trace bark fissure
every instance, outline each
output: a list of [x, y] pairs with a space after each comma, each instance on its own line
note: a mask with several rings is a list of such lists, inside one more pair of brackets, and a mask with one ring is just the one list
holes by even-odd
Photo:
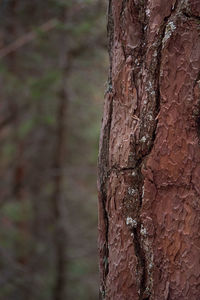
[[142, 196], [143, 198], [142, 191], [144, 183], [143, 177], [141, 171], [143, 161], [142, 157], [136, 164], [136, 167], [134, 168], [135, 172], [137, 172], [139, 179], [138, 185], [139, 197], [139, 206], [137, 214], [137, 224], [136, 228], [132, 228], [133, 236], [133, 242], [135, 254], [138, 260], [137, 271], [140, 278], [139, 291], [139, 298], [140, 300], [144, 299], [148, 299], [149, 294], [149, 290], [147, 286], [147, 282], [148, 278], [147, 279], [148, 274], [145, 251], [144, 251], [141, 239], [141, 233], [140, 235], [141, 227], [141, 222], [140, 213], [142, 206]]
[[169, 20], [171, 16], [173, 11], [175, 12], [176, 11], [177, 3], [178, 2], [176, 2], [174, 7], [169, 16], [165, 17], [163, 24], [160, 30], [159, 36], [160, 36], [158, 45], [157, 50], [157, 65], [155, 69], [155, 77], [156, 93], [155, 98], [156, 102], [155, 109], [155, 127], [152, 134], [152, 142], [149, 151], [147, 155], [149, 155], [150, 154], [153, 147], [154, 142], [156, 137], [156, 133], [158, 121], [158, 118], [160, 110], [160, 72], [161, 66], [162, 52], [162, 48], [163, 42], [166, 32], [166, 28]]
[[120, 20], [122, 17], [126, 6], [127, 0], [122, 0], [122, 2], [120, 14]]
[[[142, 167], [144, 162], [151, 153], [153, 148], [156, 137], [156, 133], [158, 121], [158, 118], [160, 110], [160, 73], [162, 54], [162, 50], [163, 40], [165, 36], [166, 30], [167, 25], [171, 17], [173, 12], [175, 13], [177, 8], [177, 1], [171, 11], [171, 14], [164, 18], [163, 24], [158, 35], [159, 36], [157, 44], [157, 60], [155, 70], [153, 76], [156, 89], [155, 98], [155, 111], [154, 116], [155, 114], [153, 129], [149, 148], [147, 145], [147, 152], [141, 156], [136, 162], [134, 168], [127, 168], [132, 170], [136, 170], [139, 175], [140, 179], [139, 188], [140, 200], [139, 202], [140, 204], [138, 212], [137, 224], [137, 228], [133, 228], [134, 239], [133, 240], [134, 245], [135, 253], [138, 258], [138, 263], [141, 275], [140, 280], [140, 292], [139, 299], [149, 299], [151, 292], [149, 285], [148, 287], [150, 281], [148, 269], [147, 270], [146, 254], [144, 249], [140, 232], [141, 230], [141, 222], [140, 213], [143, 204], [143, 200], [142, 189], [144, 185], [144, 180], [142, 174]], [[143, 28], [143, 35], [145, 35], [145, 31]], [[146, 22], [143, 22], [144, 26], [146, 26]], [[143, 53], [144, 57], [146, 54], [144, 51]]]
[[142, 271], [140, 282], [140, 290], [139, 299], [149, 299], [149, 295], [145, 294], [147, 292], [146, 289], [147, 272], [146, 265], [146, 260], [145, 255], [143, 249], [141, 245], [141, 236], [140, 238], [141, 223], [139, 223], [137, 227], [138, 228], [133, 228], [134, 240], [134, 247], [135, 253], [138, 258], [139, 262], [138, 261], [139, 267], [138, 269], [141, 269]]
[[108, 240], [109, 226], [109, 218], [106, 206], [108, 200], [107, 197], [107, 182], [109, 175], [109, 155], [110, 133], [112, 120], [113, 106], [113, 100], [112, 77], [112, 58], [113, 60], [112, 50], [114, 38], [114, 25], [112, 7], [112, 0], [109, 0], [108, 9], [107, 31], [108, 43], [108, 48], [110, 64], [108, 80], [108, 85], [105, 97], [106, 98], [105, 103], [105, 107], [107, 107], [108, 115], [107, 120], [103, 120], [102, 129], [102, 135], [100, 143], [98, 170], [99, 185], [100, 197], [103, 213], [102, 219], [104, 223], [104, 229], [105, 233], [103, 249], [101, 249], [102, 253], [101, 256], [102, 262], [100, 262], [101, 267], [103, 272], [103, 276], [102, 280], [100, 284], [100, 293], [99, 295], [100, 299], [104, 299], [106, 294], [106, 278], [109, 272], [109, 260], [108, 262], [109, 254]]
[[102, 203], [103, 215], [103, 219], [105, 223], [105, 242], [103, 252], [103, 282], [101, 283], [100, 292], [100, 298], [104, 299], [106, 292], [105, 281], [106, 283], [106, 278], [109, 272], [109, 260], [108, 262], [109, 254], [108, 240], [109, 226], [109, 220], [108, 213], [106, 208], [107, 198], [107, 181], [109, 177], [109, 170], [108, 172], [109, 164], [109, 150], [110, 132], [112, 120], [113, 106], [113, 96], [111, 92], [108, 92], [107, 96], [108, 106], [109, 106], [108, 111], [108, 119], [106, 124], [103, 129], [102, 144], [100, 147], [99, 161], [99, 165], [98, 169], [99, 173], [100, 187], [101, 196], [100, 198]]
[[[109, 254], [108, 241], [109, 223], [108, 213], [106, 209], [107, 195], [106, 197], [107, 193], [106, 183], [105, 181], [105, 186], [104, 203], [104, 209], [106, 221], [106, 250], [105, 271], [105, 277], [106, 277], [109, 271], [109, 265], [108, 260]], [[112, 121], [113, 107], [113, 96], [111, 96], [110, 105], [109, 117], [108, 122], [108, 137], [107, 142], [108, 140], [107, 149], [107, 166], [109, 166], [109, 146], [111, 125]], [[108, 170], [106, 176], [106, 182], [109, 175]]]
[[188, 12], [183, 12], [183, 15], [187, 18], [191, 18], [195, 20], [197, 20], [198, 24], [200, 20], [200, 16], [195, 15], [187, 13]]

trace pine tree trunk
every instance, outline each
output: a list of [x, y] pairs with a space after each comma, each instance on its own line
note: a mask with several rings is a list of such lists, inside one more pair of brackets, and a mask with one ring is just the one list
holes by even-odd
[[100, 299], [114, 300], [139, 299], [189, 299], [197, 300], [200, 296], [200, 220], [199, 216], [200, 206], [200, 83], [200, 2], [193, 0], [183, 1], [167, 0], [109, 0], [108, 23], [110, 66], [109, 86], [106, 95], [100, 143], [98, 186], [99, 190], [99, 241], [100, 263]]

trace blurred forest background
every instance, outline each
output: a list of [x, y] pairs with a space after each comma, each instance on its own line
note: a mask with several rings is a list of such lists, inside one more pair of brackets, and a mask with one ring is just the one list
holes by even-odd
[[108, 62], [106, 43], [106, 0], [0, 0], [0, 7], [0, 175], [0, 300], [35, 300], [98, 299], [97, 223], [96, 166], [100, 126]]

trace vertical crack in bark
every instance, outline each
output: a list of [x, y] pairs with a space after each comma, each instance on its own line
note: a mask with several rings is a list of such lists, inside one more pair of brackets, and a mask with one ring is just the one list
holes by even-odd
[[122, 0], [122, 2], [120, 14], [120, 21], [121, 19], [123, 14], [126, 6], [126, 4], [128, 0]]
[[134, 240], [134, 247], [135, 253], [138, 258], [138, 265], [139, 263], [138, 269], [140, 269], [142, 270], [140, 282], [140, 292], [139, 299], [149, 299], [149, 296], [145, 295], [147, 296], [144, 295], [146, 291], [146, 284], [148, 272], [147, 273], [146, 263], [145, 254], [141, 245], [141, 238], [140, 233], [141, 227], [141, 223], [140, 221], [137, 227], [138, 228], [133, 228]]
[[[165, 36], [166, 31], [166, 27], [170, 18], [172, 14], [177, 8], [177, 0], [169, 16], [165, 17], [163, 24], [160, 29], [158, 36], [156, 51], [157, 51], [157, 60], [154, 73], [152, 78], [154, 78], [155, 96], [154, 122], [150, 145], [147, 146], [147, 150], [145, 154], [141, 155], [137, 161], [136, 160], [135, 168], [140, 177], [139, 191], [140, 195], [140, 204], [137, 223], [137, 228], [133, 228], [134, 240], [134, 245], [135, 253], [138, 259], [138, 267], [140, 275], [140, 291], [139, 300], [145, 300], [150, 299], [151, 295], [151, 290], [149, 285], [150, 281], [149, 274], [147, 266], [147, 262], [146, 255], [141, 236], [141, 219], [140, 215], [142, 207], [143, 197], [142, 193], [142, 189], [144, 185], [144, 179], [141, 171], [144, 160], [147, 156], [149, 156], [152, 150], [156, 136], [156, 133], [158, 121], [158, 117], [160, 110], [160, 74], [161, 64], [162, 50], [163, 40]], [[143, 50], [143, 56], [145, 56], [145, 52]], [[143, 26], [146, 26], [145, 21]], [[143, 35], [145, 32], [143, 29]], [[145, 119], [143, 122], [145, 123]]]
[[105, 101], [109, 101], [108, 115], [108, 119], [106, 124], [103, 130], [102, 142], [101, 142], [98, 167], [98, 171], [99, 175], [98, 176], [100, 185], [99, 189], [100, 193], [100, 200], [102, 204], [103, 214], [103, 219], [105, 226], [105, 233], [104, 231], [105, 238], [105, 242], [103, 252], [103, 259], [102, 256], [103, 262], [103, 277], [102, 282], [101, 291], [100, 291], [102, 299], [104, 299], [106, 290], [106, 278], [109, 272], [109, 264], [108, 260], [109, 254], [108, 241], [109, 223], [109, 219], [107, 210], [106, 206], [107, 200], [107, 180], [109, 176], [109, 150], [110, 132], [112, 120], [113, 106], [113, 97], [111, 93], [108, 93], [108, 99]]
[[[109, 167], [109, 150], [110, 132], [112, 120], [113, 106], [113, 98], [111, 98], [110, 101], [109, 114], [107, 130], [107, 138], [106, 136], [107, 143], [106, 147], [107, 157], [107, 165], [106, 176], [103, 187], [103, 204], [105, 216], [106, 226], [106, 247], [106, 255], [107, 259], [109, 255], [108, 243], [108, 239], [109, 223], [108, 215], [106, 207], [107, 197], [107, 186], [106, 188], [107, 179], [109, 175], [108, 171]], [[106, 267], [105, 270], [105, 275], [106, 277], [109, 271], [109, 266], [108, 262], [105, 262]]]
[[149, 295], [147, 287], [147, 279], [148, 274], [146, 258], [145, 251], [143, 248], [141, 237], [141, 221], [140, 214], [142, 206], [142, 199], [143, 195], [142, 194], [142, 190], [144, 183], [143, 177], [141, 171], [143, 160], [144, 159], [139, 159], [135, 167], [139, 176], [140, 180], [139, 185], [139, 207], [137, 219], [137, 227], [132, 229], [134, 235], [133, 239], [135, 254], [137, 256], [138, 262], [137, 268], [137, 272], [140, 278], [139, 291], [139, 298], [140, 300], [145, 299], [149, 299]]
[[155, 127], [152, 136], [152, 142], [148, 155], [150, 154], [153, 147], [154, 142], [156, 137], [156, 133], [158, 121], [158, 117], [160, 110], [160, 72], [161, 66], [162, 50], [163, 42], [166, 32], [166, 28], [169, 20], [172, 15], [173, 12], [176, 12], [178, 3], [178, 1], [176, 1], [173, 8], [172, 8], [171, 12], [168, 16], [164, 18], [164, 20], [163, 24], [160, 29], [159, 36], [160, 36], [157, 48], [157, 63], [155, 71], [156, 95], [156, 110], [155, 108], [156, 116], [155, 120], [156, 118]]
[[108, 88], [106, 92], [106, 99], [105, 106], [107, 106], [107, 110], [108, 116], [107, 120], [103, 120], [102, 134], [99, 154], [98, 169], [98, 173], [100, 197], [99, 201], [101, 201], [103, 213], [104, 231], [104, 238], [103, 253], [101, 253], [101, 259], [103, 262], [103, 277], [101, 279], [100, 296], [99, 294], [100, 299], [104, 299], [106, 295], [106, 278], [109, 272], [109, 264], [108, 260], [109, 256], [108, 240], [109, 226], [109, 218], [106, 206], [107, 200], [107, 180], [109, 176], [109, 155], [110, 133], [112, 120], [113, 108], [113, 101], [112, 78], [112, 59], [113, 55], [112, 52], [114, 36], [114, 24], [112, 10], [112, 0], [109, 0], [108, 11], [107, 33], [108, 37], [108, 48], [110, 63], [108, 82]]
[[105, 262], [105, 276], [106, 278], [109, 272], [109, 265], [108, 261], [109, 253], [108, 243], [109, 221], [108, 214], [106, 209], [107, 195], [107, 191], [106, 182], [108, 177], [109, 163], [109, 153], [110, 133], [112, 120], [113, 108], [113, 102], [112, 81], [112, 50], [114, 38], [114, 23], [112, 9], [112, 0], [109, 1], [108, 14], [108, 23], [107, 27], [108, 35], [109, 50], [110, 62], [110, 72], [108, 82], [109, 82], [108, 93], [110, 94], [110, 98], [108, 95], [108, 101], [110, 101], [109, 106], [109, 114], [107, 127], [105, 131], [106, 145], [106, 177], [104, 182], [103, 191], [103, 199], [104, 216], [106, 224], [106, 231], [105, 233], [106, 237]]

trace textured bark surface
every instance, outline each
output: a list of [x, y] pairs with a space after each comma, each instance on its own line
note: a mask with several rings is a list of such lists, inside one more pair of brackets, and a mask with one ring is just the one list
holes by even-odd
[[185, 1], [177, 0], [153, 0], [149, 1], [135, 0], [109, 0], [108, 25], [110, 64], [109, 86], [106, 94], [100, 144], [98, 186], [99, 190], [99, 242], [100, 264], [100, 299], [111, 299], [116, 300], [135, 299], [200, 299], [200, 220], [199, 216], [200, 206], [200, 83], [200, 1], [192, 0]]

